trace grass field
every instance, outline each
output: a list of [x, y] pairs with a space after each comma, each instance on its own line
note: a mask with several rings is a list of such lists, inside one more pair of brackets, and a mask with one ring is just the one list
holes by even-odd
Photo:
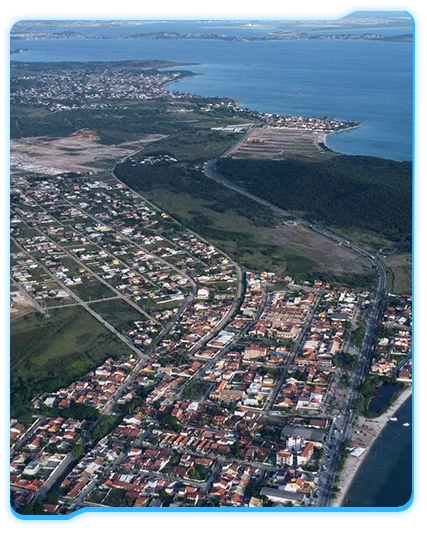
[[378, 234], [368, 230], [357, 228], [344, 228], [346, 229], [330, 227], [331, 231], [348, 239], [354, 241], [358, 243], [363, 247], [373, 252], [377, 252], [381, 249], [386, 249], [389, 247], [393, 246], [393, 242]]
[[391, 269], [393, 277], [392, 292], [398, 294], [405, 293], [412, 294], [412, 258], [410, 254], [400, 254], [396, 255], [389, 255], [383, 262]]
[[192, 131], [188, 132], [182, 132], [178, 135], [172, 135], [153, 144], [142, 150], [134, 159], [142, 159], [146, 156], [152, 154], [168, 154], [174, 157], [180, 161], [204, 161], [218, 156], [223, 153], [241, 138], [241, 134], [219, 132], [204, 128], [199, 126], [200, 129], [196, 133]]
[[11, 323], [11, 416], [26, 412], [30, 407], [30, 402], [33, 397], [46, 391], [53, 391], [76, 380], [111, 356], [115, 358], [129, 353], [130, 349], [119, 340], [80, 306], [53, 310], [48, 318], [37, 313], [29, 314]]
[[103, 302], [95, 303], [89, 306], [97, 313], [113, 326], [119, 330], [127, 325], [136, 321], [147, 321], [146, 317], [140, 313], [134, 308], [121, 299], [116, 299]]
[[212, 384], [206, 382], [201, 380], [191, 380], [184, 389], [182, 394], [182, 398], [188, 400], [200, 401], [204, 398], [208, 390], [211, 388]]
[[[247, 218], [232, 209], [220, 212], [213, 208], [213, 203], [185, 194], [176, 193], [167, 189], [155, 188], [148, 192], [142, 192], [148, 199], [160, 206], [187, 226], [193, 228], [210, 241], [230, 255], [247, 269], [259, 271], [270, 270], [299, 277], [308, 277], [312, 273], [322, 271], [322, 266], [316, 262], [316, 254], [310, 254], [311, 257], [301, 255], [294, 249], [284, 246], [279, 246], [275, 244], [273, 239], [266, 239], [266, 234], [275, 231], [270, 227], [256, 226]], [[211, 230], [198, 228], [197, 223], [201, 216], [207, 217]]]
[[77, 284], [70, 286], [70, 290], [77, 294], [83, 301], [87, 302], [93, 300], [112, 297], [116, 294], [104, 284], [100, 282], [92, 276], [88, 275], [82, 277], [82, 284]]

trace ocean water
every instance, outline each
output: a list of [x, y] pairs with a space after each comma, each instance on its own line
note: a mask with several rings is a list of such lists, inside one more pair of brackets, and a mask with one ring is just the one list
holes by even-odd
[[[399, 409], [395, 415], [399, 420], [395, 422], [390, 422], [383, 430], [371, 449], [355, 477], [342, 506], [349, 507], [397, 507], [405, 505], [411, 498], [413, 482], [412, 473], [412, 396]], [[411, 423], [409, 427], [402, 427], [403, 422]]]
[[[398, 160], [412, 160], [412, 136], [413, 48], [411, 43], [356, 41], [313, 41], [231, 42], [212, 40], [67, 40], [19, 41], [11, 39], [11, 48], [28, 48], [28, 52], [12, 56], [13, 61], [73, 61], [143, 59], [166, 59], [194, 63], [189, 69], [201, 75], [182, 80], [169, 86], [169, 90], [208, 96], [226, 96], [238, 100], [243, 106], [265, 112], [292, 115], [328, 117], [362, 122], [362, 126], [357, 129], [328, 136], [326, 142], [331, 149], [347, 154], [369, 155]], [[224, 26], [218, 28], [212, 24], [154, 23], [124, 28], [68, 28], [89, 33], [134, 33], [138, 31], [209, 31], [234, 35], [253, 35], [267, 33], [264, 27], [249, 28]], [[408, 33], [408, 28], [398, 28], [396, 33]], [[48, 30], [60, 32], [64, 29], [51, 26]], [[383, 33], [394, 33], [393, 28], [386, 28]], [[291, 29], [285, 26], [276, 29]]]

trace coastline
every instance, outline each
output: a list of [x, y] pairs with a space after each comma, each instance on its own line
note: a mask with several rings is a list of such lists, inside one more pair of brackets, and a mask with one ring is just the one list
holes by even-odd
[[[341, 507], [356, 475], [359, 469], [368, 455], [369, 451], [389, 421], [394, 414], [412, 394], [412, 385], [406, 388], [390, 407], [382, 414], [374, 419], [369, 419], [362, 416], [358, 416], [351, 438], [352, 446], [357, 447], [366, 448], [365, 452], [358, 458], [350, 456], [346, 460], [344, 469], [340, 475], [340, 480], [338, 484], [340, 491], [339, 495], [332, 502], [332, 507]], [[360, 433], [354, 433], [358, 428]], [[397, 424], [402, 424], [398, 421]]]
[[315, 143], [318, 147], [320, 145], [318, 144], [323, 144], [326, 149], [327, 150], [333, 152], [337, 154], [342, 154], [343, 156], [343, 153], [339, 152], [336, 151], [329, 146], [327, 144], [327, 137], [334, 134], [338, 134], [344, 132], [350, 131], [354, 129], [362, 127], [362, 123], [359, 123], [359, 124], [341, 129], [339, 131], [323, 132], [318, 132], [316, 137], [315, 139]]

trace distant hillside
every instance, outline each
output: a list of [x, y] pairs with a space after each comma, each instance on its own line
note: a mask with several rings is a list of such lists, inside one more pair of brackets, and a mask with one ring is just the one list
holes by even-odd
[[217, 168], [224, 178], [269, 201], [285, 209], [303, 211], [309, 219], [323, 222], [327, 225], [344, 228], [358, 227], [379, 233], [399, 244], [404, 249], [410, 249], [412, 236], [412, 164], [408, 162], [398, 162], [379, 158], [359, 156], [337, 156], [326, 162], [309, 162], [292, 159], [282, 160], [239, 160], [227, 158], [218, 160]]

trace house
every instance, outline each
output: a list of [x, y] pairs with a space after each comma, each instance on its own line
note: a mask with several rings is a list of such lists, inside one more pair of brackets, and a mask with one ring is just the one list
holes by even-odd
[[205, 287], [201, 287], [203, 288], [198, 289], [197, 294], [197, 298], [200, 299], [205, 300], [209, 298], [210, 292], [209, 288]]
[[257, 345], [250, 345], [245, 348], [243, 359], [245, 360], [249, 360], [256, 359], [263, 356], [267, 356], [266, 355], [268, 351], [266, 347], [262, 347]]

